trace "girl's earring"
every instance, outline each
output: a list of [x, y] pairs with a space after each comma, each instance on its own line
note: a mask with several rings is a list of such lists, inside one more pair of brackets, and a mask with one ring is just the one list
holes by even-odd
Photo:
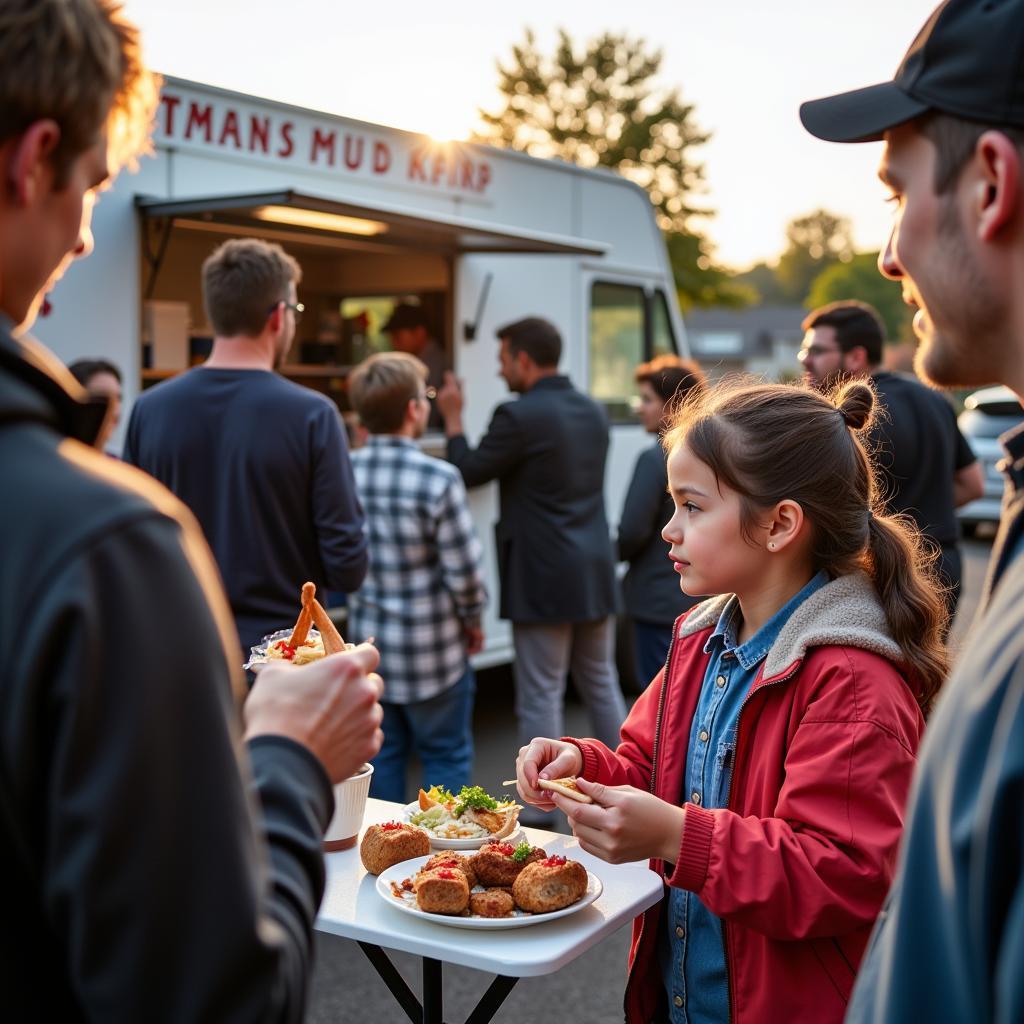
[[769, 542], [769, 549], [774, 550], [775, 548], [775, 543], [773, 542]]

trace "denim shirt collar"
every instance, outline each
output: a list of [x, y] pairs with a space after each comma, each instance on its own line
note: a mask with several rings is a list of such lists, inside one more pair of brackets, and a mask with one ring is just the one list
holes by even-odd
[[734, 595], [727, 603], [720, 616], [717, 624], [703, 650], [709, 654], [719, 645], [724, 652], [731, 653], [745, 670], [753, 669], [765, 658], [792, 614], [802, 602], [830, 581], [828, 574], [822, 569], [759, 629], [755, 635], [742, 644], [737, 644], [737, 627], [739, 616], [739, 601]]

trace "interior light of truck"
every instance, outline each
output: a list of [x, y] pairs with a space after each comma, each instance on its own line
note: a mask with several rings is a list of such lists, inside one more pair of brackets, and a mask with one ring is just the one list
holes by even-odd
[[252, 210], [252, 216], [261, 220], [342, 233], [371, 236], [383, 233], [388, 230], [388, 225], [383, 222], [328, 213], [296, 207], [276, 206], [263, 206]]

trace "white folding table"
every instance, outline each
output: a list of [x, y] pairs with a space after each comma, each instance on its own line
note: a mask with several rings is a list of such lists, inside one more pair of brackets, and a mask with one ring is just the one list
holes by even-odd
[[[519, 978], [550, 974], [565, 966], [659, 900], [662, 894], [662, 881], [643, 861], [613, 866], [582, 851], [574, 837], [527, 827], [526, 834], [531, 844], [581, 862], [604, 884], [601, 896], [591, 905], [559, 919], [510, 929], [478, 930], [419, 920], [390, 904], [377, 893], [375, 877], [364, 871], [357, 848], [326, 855], [327, 881], [325, 894], [316, 925], [318, 930], [357, 941], [414, 1024], [443, 1024], [442, 964], [446, 962], [497, 974], [465, 1024], [487, 1024]], [[423, 957], [423, 1000], [421, 1004], [389, 959], [384, 949], [407, 952]], [[403, 805], [370, 799], [363, 825], [401, 819]]]

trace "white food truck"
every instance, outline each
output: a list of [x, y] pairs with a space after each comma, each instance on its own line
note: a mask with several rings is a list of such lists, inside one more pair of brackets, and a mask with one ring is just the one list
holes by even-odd
[[[34, 332], [66, 361], [102, 354], [124, 372], [126, 411], [137, 392], [202, 360], [212, 339], [201, 302], [200, 267], [205, 257], [228, 236], [257, 236], [281, 243], [303, 266], [299, 298], [306, 308], [284, 375], [332, 396], [346, 412], [345, 379], [348, 367], [388, 343], [380, 327], [399, 301], [419, 303], [467, 391], [465, 419], [471, 444], [480, 437], [496, 404], [509, 398], [498, 372], [495, 328], [530, 314], [555, 322], [565, 340], [561, 370], [608, 408], [613, 425], [606, 491], [608, 517], [614, 529], [637, 452], [649, 442], [630, 412], [635, 364], [662, 352], [685, 351], [683, 329], [665, 248], [648, 197], [639, 187], [614, 174], [473, 144], [436, 142], [426, 137], [167, 77], [158, 113], [154, 152], [135, 174], [123, 173], [99, 202], [92, 221], [97, 250], [61, 280]], [[487, 647], [476, 663], [482, 666], [510, 660], [510, 629], [496, 617], [498, 592], [492, 539], [497, 503], [494, 484], [470, 492], [476, 520], [486, 551], [492, 603], [485, 624]], [[443, 438], [427, 436], [427, 450], [441, 449]]]

